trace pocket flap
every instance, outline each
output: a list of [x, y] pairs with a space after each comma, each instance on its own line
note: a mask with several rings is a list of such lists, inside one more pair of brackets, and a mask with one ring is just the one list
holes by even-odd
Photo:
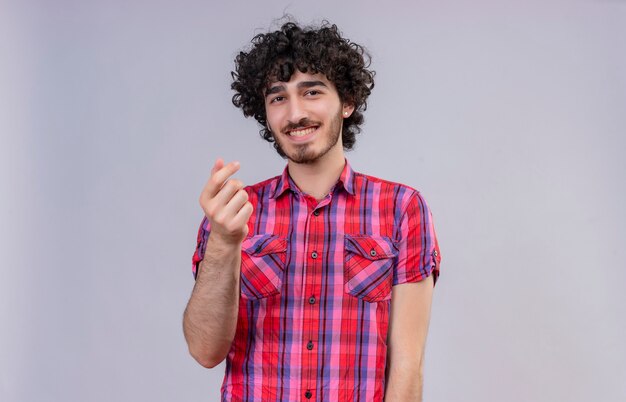
[[345, 249], [358, 254], [370, 260], [375, 260], [396, 257], [398, 252], [390, 238], [381, 236], [357, 235], [345, 235]]
[[251, 300], [257, 300], [277, 295], [281, 292], [282, 280], [286, 260], [287, 242], [286, 238], [271, 234], [264, 234], [248, 237], [242, 243], [241, 268], [241, 294], [243, 298]]
[[277, 235], [269, 234], [263, 234], [261, 235], [257, 235], [246, 238], [242, 243], [242, 250], [250, 255], [259, 256], [276, 253], [286, 252], [287, 246], [286, 239]]

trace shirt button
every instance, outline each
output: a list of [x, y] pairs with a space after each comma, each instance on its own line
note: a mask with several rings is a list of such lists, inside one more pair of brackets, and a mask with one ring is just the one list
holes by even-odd
[[317, 252], [315, 251], [314, 250], [311, 254], [311, 257], [314, 259], [316, 259], [318, 256]]
[[318, 216], [319, 216], [320, 213], [319, 210], [315, 210], [313, 213], [313, 215]]
[[436, 249], [433, 254], [434, 254], [435, 257], [439, 256], [438, 255], [438, 253]]
[[306, 399], [310, 399], [312, 396], [312, 394], [310, 390], [307, 390], [304, 395]]
[[308, 350], [312, 350], [313, 348], [313, 342], [311, 341], [310, 340], [307, 344], [307, 348]]
[[308, 300], [309, 304], [315, 304], [316, 300], [314, 296], [311, 296]]
[[370, 252], [371, 257], [372, 256], [376, 256], [377, 254], [377, 253], [373, 248]]

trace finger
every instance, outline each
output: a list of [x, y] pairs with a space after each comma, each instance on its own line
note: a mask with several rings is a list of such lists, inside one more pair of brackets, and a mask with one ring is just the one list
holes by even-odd
[[227, 230], [237, 230], [238, 225], [234, 223], [234, 219], [239, 210], [247, 203], [248, 196], [245, 190], [239, 190], [231, 199], [228, 204], [219, 206], [215, 205], [214, 213], [208, 218], [215, 226], [219, 225], [227, 228]]
[[225, 165], [216, 171], [212, 176], [210, 180], [215, 186], [215, 193], [221, 189], [227, 179], [240, 169], [240, 165], [238, 161], [234, 161]]
[[222, 187], [226, 179], [237, 171], [240, 167], [239, 162], [235, 161], [227, 164], [212, 174], [208, 181], [203, 190], [202, 197], [207, 198], [213, 198]]
[[253, 207], [251, 203], [250, 202], [246, 202], [240, 209], [235, 216], [233, 220], [233, 223], [237, 225], [241, 225], [242, 226], [247, 224], [253, 212]]
[[213, 167], [211, 171], [211, 175], [213, 175], [213, 174], [224, 166], [224, 162], [222, 158], [218, 158], [215, 162]]
[[248, 195], [245, 190], [241, 189], [234, 194], [224, 206], [221, 210], [224, 215], [227, 219], [233, 219], [238, 212], [245, 204], [248, 200]]
[[[239, 191], [243, 189], [244, 185], [240, 180], [234, 179], [228, 179], [214, 197], [209, 197], [208, 192], [210, 190], [205, 190], [201, 196], [199, 201], [202, 208], [209, 219], [211, 219], [219, 214], [223, 218], [227, 218], [221, 212], [235, 194]], [[243, 192], [246, 198], [247, 200], [247, 193]]]
[[243, 189], [244, 185], [240, 180], [234, 179], [228, 179], [224, 184], [218, 192], [213, 198], [212, 202], [215, 202], [217, 205], [224, 206], [229, 203], [229, 202], [237, 192]]

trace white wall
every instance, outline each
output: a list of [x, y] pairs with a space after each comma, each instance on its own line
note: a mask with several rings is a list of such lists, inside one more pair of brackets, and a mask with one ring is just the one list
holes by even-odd
[[606, 402], [626, 400], [625, 192], [626, 76], [626, 1], [534, 1], [300, 2], [112, 1], [1, 1], [0, 13], [0, 401], [217, 401], [224, 368], [202, 369], [187, 353], [180, 318], [193, 284], [190, 262], [202, 213], [196, 200], [217, 155], [243, 162], [240, 178], [250, 183], [281, 173], [284, 163], [258, 136], [255, 121], [243, 119], [230, 102], [230, 74], [235, 54], [285, 10], [307, 23], [325, 17], [338, 24], [346, 36], [370, 48], [377, 77], [364, 130], [350, 159], [355, 169], [420, 188], [432, 208], [443, 256], [442, 277], [437, 286], [427, 350], [425, 401]]

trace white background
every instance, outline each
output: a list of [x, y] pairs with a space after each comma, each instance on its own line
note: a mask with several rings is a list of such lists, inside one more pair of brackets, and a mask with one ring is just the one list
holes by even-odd
[[435, 292], [425, 371], [425, 402], [476, 401], [609, 402], [626, 400], [626, 218], [625, 142], [626, 128], [626, 1], [320, 1], [312, 2], [260, 1], [0, 1], [0, 400], [10, 402], [53, 401], [217, 401], [224, 368], [204, 370], [188, 355], [181, 328], [182, 313], [192, 288], [191, 259], [202, 212], [196, 201], [216, 156], [242, 162], [240, 178], [249, 184], [281, 173], [284, 163], [258, 135], [258, 127], [231, 105], [230, 74], [236, 53], [286, 11], [306, 23], [327, 19], [339, 25], [345, 36], [369, 48], [377, 74], [364, 128], [349, 159], [355, 170], [411, 185], [422, 191], [432, 209], [443, 256], [442, 275]]

